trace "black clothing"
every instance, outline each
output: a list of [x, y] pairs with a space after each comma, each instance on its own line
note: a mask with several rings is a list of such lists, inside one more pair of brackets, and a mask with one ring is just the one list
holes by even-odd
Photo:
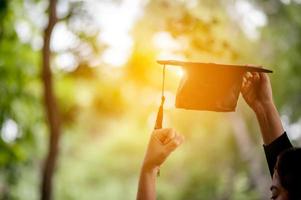
[[274, 170], [274, 168], [276, 164], [278, 155], [285, 150], [290, 148], [293, 147], [285, 131], [281, 136], [274, 140], [273, 142], [268, 145], [263, 145], [266, 157], [268, 164], [269, 169], [271, 176], [273, 176]]

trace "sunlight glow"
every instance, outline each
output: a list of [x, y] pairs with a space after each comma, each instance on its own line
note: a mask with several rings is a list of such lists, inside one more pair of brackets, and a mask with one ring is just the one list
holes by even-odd
[[153, 42], [156, 48], [163, 50], [172, 50], [172, 49], [176, 50], [180, 49], [180, 45], [178, 43], [170, 34], [171, 33], [165, 32], [159, 32], [155, 34], [154, 34], [153, 38]]
[[75, 57], [72, 53], [64, 53], [57, 55], [55, 59], [56, 66], [60, 69], [71, 72], [71, 71], [75, 70], [78, 65], [78, 63]]
[[100, 40], [109, 46], [107, 50], [105, 51], [103, 56], [104, 62], [112, 65], [118, 67], [122, 66], [127, 60], [130, 55], [133, 41], [129, 33], [134, 23], [141, 14], [142, 8], [141, 10], [142, 5], [141, 1], [137, 0], [125, 0], [120, 3], [113, 2], [109, 1], [103, 1], [91, 0], [87, 5], [90, 12], [94, 18], [96, 22], [100, 25], [101, 29]]
[[15, 25], [15, 29], [18, 36], [21, 42], [26, 43], [30, 41], [32, 33], [31, 28], [28, 22], [24, 20], [19, 20], [21, 21], [17, 21]]
[[2, 128], [1, 132], [1, 136], [3, 140], [4, 141], [8, 143], [10, 143], [16, 140], [16, 139], [19, 135], [18, 134], [18, 127], [17, 123], [13, 120], [11, 119], [9, 119], [5, 121]]
[[165, 97], [165, 100], [164, 109], [168, 110], [170, 109], [174, 109], [175, 107], [175, 101], [176, 97], [174, 93], [174, 92], [169, 91], [165, 91], [164, 93]]
[[177, 68], [173, 69], [173, 70], [177, 76], [181, 78], [182, 77], [184, 76], [185, 72], [182, 68]]
[[181, 46], [178, 41], [171, 36], [170, 33], [166, 32], [159, 32], [155, 34], [154, 35], [152, 40], [154, 45], [158, 52], [157, 59], [167, 59], [172, 60], [170, 59], [179, 60], [184, 60], [184, 56], [183, 56], [176, 52], [181, 50]]
[[70, 31], [68, 29], [65, 23], [61, 22], [62, 23], [58, 23], [54, 28], [52, 37], [51, 42], [51, 50], [57, 52], [61, 51], [65, 51], [74, 47], [78, 44], [78, 40], [76, 36]]
[[[260, 35], [259, 28], [264, 27], [267, 23], [267, 17], [264, 12], [260, 10], [249, 2], [250, 1], [243, 0], [240, 0], [236, 1], [235, 6], [234, 8], [230, 8], [230, 13], [236, 20], [240, 25], [248, 38], [255, 40], [258, 39]], [[235, 11], [236, 12], [231, 11], [234, 9]]]

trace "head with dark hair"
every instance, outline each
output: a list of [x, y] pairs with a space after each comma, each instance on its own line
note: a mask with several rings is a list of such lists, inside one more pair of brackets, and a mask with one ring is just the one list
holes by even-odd
[[295, 200], [301, 200], [301, 148], [291, 148], [279, 154], [278, 158], [273, 177], [273, 184], [271, 188], [273, 194], [271, 199]]

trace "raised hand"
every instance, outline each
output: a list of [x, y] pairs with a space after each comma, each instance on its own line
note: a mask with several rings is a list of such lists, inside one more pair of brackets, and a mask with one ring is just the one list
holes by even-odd
[[180, 145], [183, 143], [184, 137], [176, 132], [174, 129], [157, 129], [153, 131], [150, 139], [144, 159], [140, 175], [137, 196], [137, 200], [156, 200], [156, 176], [159, 168], [170, 154], [172, 152]]
[[242, 84], [241, 92], [245, 100], [250, 107], [256, 112], [263, 107], [264, 107], [269, 104], [273, 104], [272, 90], [271, 87], [270, 81], [268, 75], [264, 73], [252, 72], [253, 73], [247, 72], [243, 78], [243, 86]]
[[241, 90], [241, 92], [247, 104], [252, 108], [255, 113], [260, 126], [262, 136], [264, 144], [268, 145], [269, 144], [282, 135], [284, 131], [279, 114], [274, 104], [272, 95], [272, 91], [270, 81], [268, 75], [261, 73], [253, 72], [255, 73], [246, 73], [243, 79], [243, 84]]
[[159, 167], [166, 159], [170, 154], [173, 151], [180, 145], [181, 145], [184, 139], [184, 137], [176, 132], [174, 129], [156, 129], [158, 130], [154, 130], [151, 136], [145, 156], [143, 164], [143, 168], [150, 169], [158, 169]]

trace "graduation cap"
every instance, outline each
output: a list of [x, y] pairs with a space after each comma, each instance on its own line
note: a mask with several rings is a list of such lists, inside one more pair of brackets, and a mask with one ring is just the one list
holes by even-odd
[[235, 110], [243, 79], [243, 75], [247, 72], [258, 72], [271, 73], [273, 71], [259, 67], [247, 65], [234, 65], [210, 63], [190, 62], [186, 62], [171, 60], [159, 60], [158, 63], [163, 65], [163, 72], [162, 95], [161, 104], [157, 116], [155, 128], [162, 128], [163, 112], [163, 107], [165, 99], [164, 94], [165, 70], [165, 65], [178, 66], [183, 68], [186, 73], [182, 78], [177, 91], [175, 104], [176, 108], [195, 110], [203, 110], [219, 112], [230, 112]]

